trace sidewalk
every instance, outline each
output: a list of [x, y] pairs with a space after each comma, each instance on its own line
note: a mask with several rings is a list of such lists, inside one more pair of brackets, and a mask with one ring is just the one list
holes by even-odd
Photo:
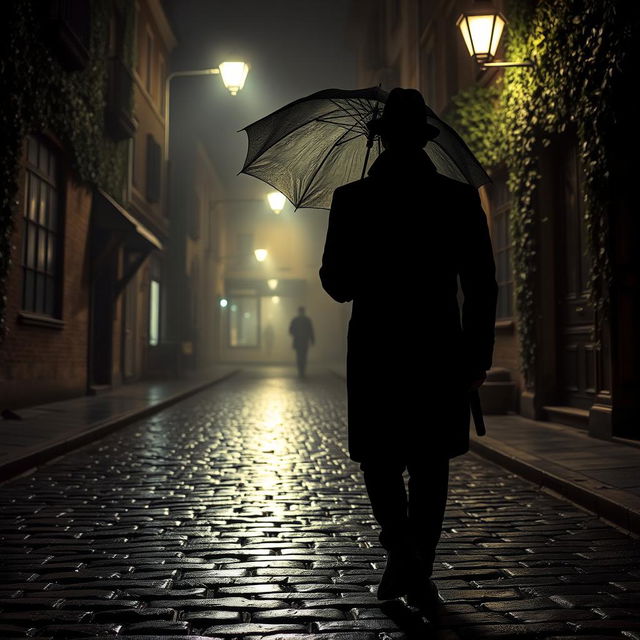
[[[598, 440], [575, 428], [554, 423], [530, 420], [517, 415], [485, 415], [487, 436], [477, 437], [472, 428], [471, 451], [495, 462], [530, 481], [552, 490], [600, 516], [629, 531], [640, 534], [640, 448], [615, 441]], [[345, 377], [344, 367], [336, 366], [331, 369], [338, 376]]]
[[84, 396], [18, 410], [21, 420], [0, 420], [0, 481], [5, 480], [105, 435], [111, 431], [156, 412], [220, 381], [234, 374], [238, 369], [232, 366], [217, 366], [199, 374], [179, 379], [143, 382], [126, 385], [96, 396]]

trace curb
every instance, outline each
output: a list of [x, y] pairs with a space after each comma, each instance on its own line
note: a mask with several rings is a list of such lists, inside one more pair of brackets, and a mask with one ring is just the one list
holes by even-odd
[[[640, 499], [619, 489], [603, 487], [601, 483], [596, 483], [589, 478], [585, 477], [572, 480], [550, 470], [537, 466], [533, 460], [527, 461], [522, 459], [523, 452], [518, 451], [487, 436], [481, 438], [470, 437], [470, 450], [484, 458], [499, 465], [533, 483], [549, 489], [580, 506], [633, 534], [640, 535]], [[329, 371], [344, 380], [344, 373], [332, 366]], [[635, 504], [628, 504], [631, 500]]]
[[0, 482], [4, 482], [20, 474], [24, 473], [49, 461], [132, 423], [162, 410], [174, 404], [229, 378], [238, 373], [240, 369], [236, 369], [224, 374], [219, 377], [200, 384], [185, 391], [175, 394], [147, 407], [126, 412], [96, 423], [87, 430], [75, 435], [65, 438], [28, 450], [16, 457], [0, 464]]
[[640, 497], [637, 505], [624, 504], [629, 500], [629, 494], [617, 489], [600, 486], [587, 486], [594, 481], [585, 477], [584, 481], [568, 479], [538, 466], [532, 461], [523, 461], [517, 451], [501, 443], [492, 446], [491, 439], [484, 436], [483, 440], [487, 439], [487, 444], [475, 438], [470, 439], [470, 450], [495, 463], [540, 486], [550, 489], [595, 514], [632, 533], [640, 535]]

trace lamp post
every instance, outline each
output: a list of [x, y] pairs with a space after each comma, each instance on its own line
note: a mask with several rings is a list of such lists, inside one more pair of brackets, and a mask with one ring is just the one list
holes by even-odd
[[170, 73], [165, 80], [164, 99], [164, 109], [165, 129], [164, 150], [165, 160], [167, 160], [169, 155], [170, 125], [170, 95], [171, 81], [178, 77], [186, 77], [212, 75], [221, 75], [224, 86], [228, 89], [231, 95], [234, 96], [243, 88], [249, 69], [249, 64], [239, 61], [237, 62], [223, 62], [216, 68], [178, 71]]
[[506, 20], [500, 12], [485, 6], [486, 8], [463, 12], [456, 23], [461, 32], [470, 55], [483, 69], [491, 67], [532, 67], [533, 63], [529, 60], [518, 62], [498, 61], [494, 59], [502, 34], [506, 25]]

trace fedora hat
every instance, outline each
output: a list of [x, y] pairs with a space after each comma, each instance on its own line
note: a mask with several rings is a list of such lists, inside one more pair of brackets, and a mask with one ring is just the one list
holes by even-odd
[[427, 140], [433, 139], [440, 133], [438, 128], [431, 125], [427, 122], [428, 109], [421, 93], [415, 89], [393, 88], [387, 98], [383, 112], [380, 117], [369, 122], [367, 126], [372, 135], [386, 135], [405, 138], [421, 138]]

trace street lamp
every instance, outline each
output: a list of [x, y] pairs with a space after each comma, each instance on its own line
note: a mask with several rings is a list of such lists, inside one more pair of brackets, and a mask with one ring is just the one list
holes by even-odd
[[534, 65], [531, 61], [515, 62], [495, 61], [494, 57], [507, 21], [501, 13], [490, 8], [486, 8], [463, 12], [456, 24], [460, 30], [470, 55], [483, 69], [489, 67], [530, 67]]
[[279, 214], [283, 209], [286, 201], [286, 197], [281, 193], [277, 191], [267, 193], [267, 199], [270, 207], [274, 214]]
[[224, 62], [219, 65], [219, 72], [225, 86], [233, 97], [243, 88], [250, 67], [245, 62], [239, 61], [235, 62]]
[[249, 66], [246, 62], [237, 61], [233, 62], [223, 62], [216, 68], [193, 70], [186, 70], [173, 72], [166, 77], [165, 84], [164, 109], [165, 127], [164, 152], [165, 156], [165, 160], [168, 159], [169, 149], [170, 121], [170, 93], [171, 81], [178, 77], [187, 77], [209, 75], [221, 75], [224, 86], [228, 89], [231, 95], [235, 96], [243, 87], [249, 70]]

